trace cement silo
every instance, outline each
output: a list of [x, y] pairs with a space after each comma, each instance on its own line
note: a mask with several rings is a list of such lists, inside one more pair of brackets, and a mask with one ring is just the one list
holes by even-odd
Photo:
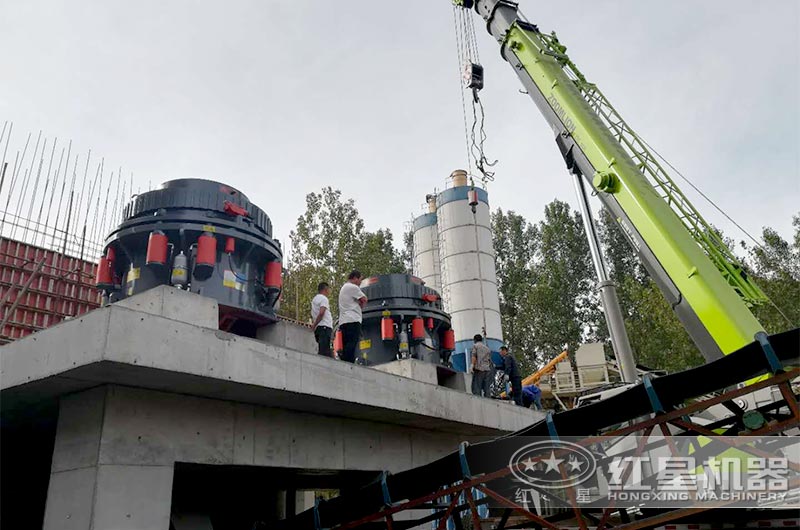
[[439, 242], [436, 207], [436, 195], [427, 195], [428, 212], [414, 219], [413, 224], [413, 269], [414, 275], [422, 279], [428, 287], [441, 293], [440, 259], [439, 252]]
[[[481, 334], [492, 351], [497, 353], [502, 343], [502, 332], [488, 197], [486, 190], [468, 185], [466, 172], [458, 170], [451, 175], [452, 185], [437, 195], [436, 202], [442, 293], [446, 311], [450, 313], [456, 337], [456, 348], [451, 358], [454, 368], [467, 371], [469, 366], [465, 353], [473, 344], [472, 336]], [[494, 358], [499, 361], [499, 353]]]

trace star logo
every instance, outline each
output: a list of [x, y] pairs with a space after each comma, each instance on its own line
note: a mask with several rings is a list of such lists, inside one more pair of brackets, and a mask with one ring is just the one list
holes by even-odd
[[534, 469], [535, 467], [535, 462], [529, 457], [527, 460], [522, 462], [525, 471], [529, 471]]
[[547, 468], [545, 472], [546, 474], [552, 471], [558, 473], [559, 471], [559, 465], [565, 460], [561, 459], [557, 459], [554, 454], [554, 451], [551, 451], [551, 454], [549, 458], [541, 461], [546, 464]]
[[561, 440], [542, 440], [524, 445], [516, 450], [509, 459], [510, 470], [516, 480], [536, 488], [551, 489], [561, 489], [574, 486], [582, 483], [594, 476], [597, 469], [597, 463], [592, 453], [582, 446], [577, 444]]
[[577, 459], [569, 459], [568, 464], [570, 472], [575, 471], [581, 472], [581, 466], [582, 468], [583, 463]]

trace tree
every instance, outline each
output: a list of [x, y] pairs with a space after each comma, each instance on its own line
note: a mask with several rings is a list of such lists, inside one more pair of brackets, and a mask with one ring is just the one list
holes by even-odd
[[[328, 282], [334, 289], [343, 284], [351, 270], [356, 269], [367, 275], [401, 272], [405, 270], [400, 253], [394, 248], [393, 235], [389, 229], [380, 229], [374, 232], [367, 232], [353, 199], [344, 199], [340, 190], [325, 186], [320, 193], [311, 193], [306, 196], [306, 211], [298, 218], [296, 228], [290, 233], [291, 251], [282, 297], [281, 314], [302, 320], [307, 320], [311, 300], [316, 293], [316, 286], [323, 281]], [[338, 313], [338, 299], [334, 296], [330, 300], [333, 314]]]
[[628, 277], [620, 284], [619, 289], [629, 301], [628, 313], [625, 317], [625, 324], [629, 339], [637, 362], [647, 367], [675, 372], [703, 364], [704, 360], [663, 294], [653, 280], [648, 277], [643, 282], [635, 281], [632, 277]]
[[529, 298], [528, 294], [535, 283], [534, 260], [537, 242], [536, 230], [525, 218], [512, 211], [505, 213], [499, 208], [491, 217], [499, 297], [503, 328], [503, 334], [505, 341], [512, 351], [516, 352], [517, 358], [525, 371], [531, 371], [535, 365], [536, 346], [534, 342], [535, 332], [532, 314], [526, 306]]
[[618, 284], [629, 278], [644, 284], [649, 276], [643, 265], [631, 247], [628, 237], [619, 225], [617, 221], [609, 211], [604, 208], [600, 211], [599, 220], [597, 226], [603, 248], [604, 257], [609, 269], [609, 277]]
[[[279, 313], [283, 316], [302, 321], [309, 320], [308, 310], [311, 300], [316, 294], [316, 286], [323, 281], [333, 284], [330, 275], [326, 269], [321, 268], [306, 264], [298, 264], [290, 261], [284, 276], [283, 289], [281, 296], [281, 304]], [[337, 303], [336, 297], [331, 297], [331, 304]]]
[[396, 250], [394, 246], [392, 232], [388, 229], [380, 229], [375, 232], [363, 232], [357, 246], [353, 262], [353, 267], [369, 275], [392, 273], [405, 273], [406, 269], [401, 253]]
[[536, 282], [530, 290], [526, 308], [532, 313], [534, 335], [533, 341], [536, 351], [540, 353], [543, 360], [548, 360], [566, 348], [574, 352], [582, 341], [593, 338], [596, 333], [599, 316], [599, 304], [595, 287], [596, 283], [590, 258], [589, 250], [580, 214], [572, 210], [567, 203], [556, 200], [545, 206], [544, 219], [534, 227], [537, 238], [536, 259]]
[[414, 234], [413, 229], [409, 229], [404, 232], [402, 241], [403, 245], [400, 255], [401, 260], [408, 274], [413, 274], [413, 259], [414, 253], [413, 236]]
[[770, 302], [753, 308], [754, 313], [768, 333], [775, 333], [796, 327], [800, 321], [800, 258], [800, 214], [793, 216], [793, 226], [795, 231], [792, 243], [787, 242], [773, 229], [766, 227], [762, 230], [762, 245], [757, 247], [748, 247], [743, 241], [741, 245], [748, 253], [746, 266], [755, 282], [769, 298]]
[[351, 265], [359, 247], [359, 240], [364, 232], [364, 223], [359, 214], [353, 199], [342, 200], [341, 191], [326, 186], [321, 193], [309, 193], [306, 197], [306, 212], [298, 218], [296, 227], [290, 235], [292, 242], [292, 263], [323, 268], [335, 273], [339, 273]]

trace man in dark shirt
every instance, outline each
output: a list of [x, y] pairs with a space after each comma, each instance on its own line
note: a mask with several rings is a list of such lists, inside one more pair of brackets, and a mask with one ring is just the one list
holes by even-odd
[[482, 335], [476, 334], [473, 339], [474, 343], [471, 349], [472, 383], [472, 394], [489, 398], [492, 398], [491, 388], [494, 377], [494, 366], [491, 357], [491, 350], [484, 344]]
[[523, 406], [522, 387], [522, 378], [517, 361], [505, 345], [500, 348], [500, 353], [503, 359], [503, 370], [508, 377], [511, 385], [511, 395], [516, 405]]

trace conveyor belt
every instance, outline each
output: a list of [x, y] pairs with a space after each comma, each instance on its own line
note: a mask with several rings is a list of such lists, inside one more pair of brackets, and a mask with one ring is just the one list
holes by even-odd
[[[318, 503], [317, 507], [266, 527], [271, 530], [332, 528], [345, 523], [355, 521], [381, 510], [385, 505], [385, 492], [395, 501], [422, 497], [463, 479], [460, 452], [456, 451], [444, 457], [425, 465], [379, 479], [355, 492]], [[559, 436], [592, 436], [604, 428], [652, 414], [653, 410], [644, 385], [638, 385], [626, 391], [599, 402], [555, 414], [549, 427], [544, 420], [512, 434], [491, 441], [465, 446], [466, 458], [474, 475], [492, 472], [507, 466], [510, 447], [519, 442], [512, 438], [522, 436], [548, 436], [553, 424]], [[770, 364], [760, 343], [753, 343], [721, 359], [699, 367], [652, 380], [652, 385], [664, 409], [668, 411], [680, 406], [687, 400], [733, 386], [757, 376], [770, 372]], [[784, 366], [797, 366], [800, 362], [800, 328], [771, 336], [769, 340], [778, 358]]]

